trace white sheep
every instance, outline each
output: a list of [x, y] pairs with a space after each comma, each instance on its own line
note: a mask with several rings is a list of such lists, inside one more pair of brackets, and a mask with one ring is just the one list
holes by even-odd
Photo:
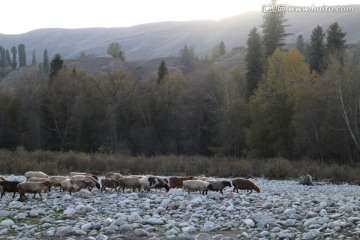
[[122, 187], [123, 192], [125, 192], [125, 188], [128, 188], [133, 189], [134, 193], [136, 188], [137, 189], [138, 189], [140, 193], [141, 187], [138, 177], [134, 177], [128, 176], [130, 177], [125, 177], [121, 178], [118, 180], [119, 184], [119, 192]]
[[51, 188], [53, 185], [52, 181], [48, 178], [32, 177], [28, 179], [25, 181], [32, 182], [43, 182], [47, 185], [47, 189], [50, 193]]
[[29, 171], [24, 174], [27, 179], [31, 178], [32, 177], [47, 178], [48, 178], [48, 175], [41, 171]]
[[183, 189], [189, 192], [188, 193], [189, 195], [191, 191], [198, 191], [204, 195], [207, 194], [208, 190], [214, 190], [212, 184], [208, 182], [200, 180], [185, 180], [183, 183]]
[[17, 185], [17, 188], [20, 194], [20, 200], [24, 199], [24, 198], [26, 199], [25, 193], [34, 193], [33, 197], [34, 199], [37, 192], [40, 196], [41, 201], [42, 200], [42, 196], [41, 193], [44, 189], [48, 187], [48, 183], [49, 181], [40, 182], [26, 181], [24, 182], [22, 182]]
[[60, 192], [62, 188], [61, 186], [61, 182], [69, 178], [66, 176], [57, 175], [55, 176], [49, 176], [50, 181], [52, 181], [54, 187], [59, 186], [60, 188]]
[[145, 176], [141, 178], [140, 177], [139, 182], [140, 184], [143, 189], [148, 191], [153, 188], [165, 188], [167, 192], [170, 190], [169, 186], [162, 178], [154, 176]]
[[81, 172], [70, 172], [69, 175], [71, 177], [80, 175], [93, 177], [95, 180], [99, 180], [97, 176], [93, 174], [89, 173]]

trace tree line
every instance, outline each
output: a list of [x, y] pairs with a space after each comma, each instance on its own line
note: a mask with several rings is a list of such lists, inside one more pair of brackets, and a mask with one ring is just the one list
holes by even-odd
[[[207, 59], [196, 58], [191, 47], [186, 46], [179, 52], [183, 67], [179, 70], [167, 70], [166, 61], [162, 61], [157, 71], [147, 79], [141, 79], [134, 73], [121, 69], [112, 72], [90, 75], [82, 71], [66, 68], [60, 54], [56, 54], [49, 63], [47, 74], [42, 67], [26, 73], [10, 87], [0, 87], [0, 148], [13, 149], [20, 145], [29, 150], [39, 149], [90, 152], [108, 152], [151, 155], [158, 154], [213, 155], [228, 155], [251, 158], [262, 158], [283, 157], [289, 159], [320, 159], [325, 162], [353, 163], [359, 162], [360, 134], [358, 129], [360, 89], [357, 77], [360, 70], [357, 65], [345, 64], [345, 35], [337, 23], [332, 24], [326, 35], [316, 27], [308, 44], [299, 37], [297, 47], [289, 49], [284, 48], [286, 21], [282, 13], [265, 13], [261, 33], [255, 28], [249, 33], [246, 66], [239, 65], [229, 70], [220, 68]], [[115, 44], [107, 50], [117, 58], [126, 59], [119, 45]], [[225, 47], [222, 41], [213, 51], [213, 57], [223, 55]], [[319, 41], [324, 48], [318, 48]], [[321, 54], [314, 51], [322, 49]]]

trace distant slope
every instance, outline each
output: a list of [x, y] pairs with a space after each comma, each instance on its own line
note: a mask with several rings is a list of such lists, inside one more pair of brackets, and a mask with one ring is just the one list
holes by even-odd
[[[77, 58], [82, 50], [89, 54], [94, 54], [100, 57], [106, 56], [106, 49], [110, 42], [119, 42], [126, 54], [129, 60], [142, 59], [150, 59], [168, 56], [178, 56], [180, 51], [186, 44], [193, 47], [198, 55], [210, 54], [213, 46], [223, 40], [228, 51], [235, 47], [246, 46], [246, 42], [250, 29], [255, 26], [259, 28], [262, 22], [262, 14], [259, 12], [251, 12], [241, 15], [216, 21], [163, 22], [147, 24], [124, 28], [96, 28], [74, 29], [41, 29], [22, 34], [14, 35], [8, 35], [0, 34], [0, 45], [8, 49], [21, 43], [25, 44], [27, 52], [27, 61], [30, 62], [33, 49], [35, 49], [38, 63], [42, 61], [44, 48], [48, 49], [50, 59], [56, 53], [60, 53], [64, 59]], [[288, 22], [291, 26], [287, 28], [286, 31], [294, 34], [287, 39], [288, 44], [294, 42], [298, 34], [303, 34], [305, 39], [309, 39], [312, 30], [318, 24], [322, 26], [326, 29], [331, 22], [338, 21], [340, 25], [347, 34], [346, 36], [348, 43], [360, 43], [360, 26], [359, 28], [360, 16], [359, 5], [357, 5], [355, 12], [347, 13], [291, 13], [287, 14]]]

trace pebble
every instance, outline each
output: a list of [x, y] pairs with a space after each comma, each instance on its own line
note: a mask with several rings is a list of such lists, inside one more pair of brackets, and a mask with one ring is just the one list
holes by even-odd
[[284, 180], [278, 181], [259, 178], [253, 180], [261, 188], [261, 193], [232, 192], [232, 188], [224, 188], [224, 195], [217, 192], [209, 192], [208, 196], [195, 192], [189, 194], [181, 189], [172, 189], [167, 193], [163, 190], [155, 190], [139, 193], [128, 190], [124, 193], [114, 193], [106, 192], [102, 193], [98, 190], [75, 192], [70, 195], [56, 189], [49, 193], [43, 193], [43, 201], [29, 197], [26, 201], [22, 202], [12, 199], [12, 194], [6, 194], [0, 201], [0, 238], [6, 236], [11, 232], [11, 239], [44, 239], [48, 238], [101, 240], [112, 239], [182, 239], [187, 240], [236, 239], [349, 239], [360, 236], [360, 186], [345, 184], [341, 185], [325, 184], [310, 186], [299, 185], [296, 181]]

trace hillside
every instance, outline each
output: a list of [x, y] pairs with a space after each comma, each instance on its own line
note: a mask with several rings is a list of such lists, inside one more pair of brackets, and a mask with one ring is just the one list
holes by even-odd
[[[148, 59], [170, 56], [177, 56], [184, 45], [193, 46], [197, 55], [211, 54], [212, 48], [221, 41], [224, 41], [227, 52], [236, 47], [246, 47], [246, 42], [250, 29], [255, 26], [259, 28], [262, 22], [262, 14], [258, 12], [250, 12], [241, 15], [214, 21], [163, 22], [146, 24], [123, 28], [96, 28], [74, 29], [40, 29], [22, 34], [12, 35], [0, 34], [0, 45], [8, 49], [21, 43], [26, 45], [28, 63], [31, 59], [32, 51], [35, 50], [38, 63], [42, 58], [42, 53], [46, 47], [50, 57], [59, 52], [64, 59], [73, 59], [79, 57], [81, 51], [101, 57], [107, 56], [106, 49], [110, 42], [119, 42], [126, 54], [129, 60]], [[356, 5], [356, 11], [347, 13], [287, 13], [289, 27], [285, 30], [293, 34], [286, 39], [287, 43], [294, 43], [297, 35], [301, 33], [308, 40], [312, 30], [318, 24], [326, 28], [333, 22], [337, 21], [346, 33], [347, 43], [360, 43], [360, 30], [358, 22], [360, 22], [359, 5]]]

